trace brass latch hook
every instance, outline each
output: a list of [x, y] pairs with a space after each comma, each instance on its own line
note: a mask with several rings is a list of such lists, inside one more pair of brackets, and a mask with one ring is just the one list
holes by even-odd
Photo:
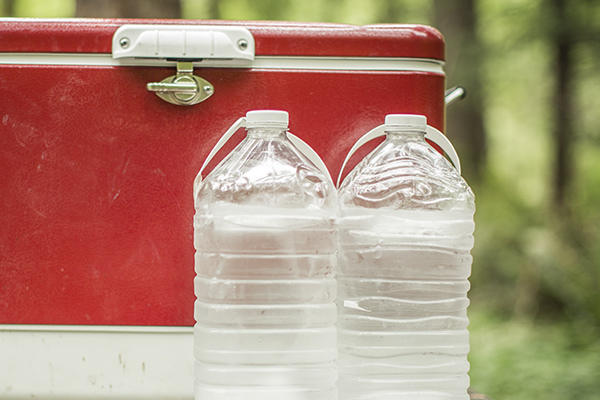
[[212, 84], [204, 79], [197, 76], [193, 75], [193, 62], [189, 61], [177, 61], [177, 74], [166, 78], [160, 82], [147, 83], [147, 90], [154, 92], [162, 99], [170, 103], [178, 105], [193, 105], [203, 101], [210, 97], [214, 92], [214, 88]]

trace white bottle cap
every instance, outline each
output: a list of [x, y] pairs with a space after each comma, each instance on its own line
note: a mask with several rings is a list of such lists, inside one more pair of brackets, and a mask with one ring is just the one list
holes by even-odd
[[411, 128], [415, 128], [421, 130], [425, 130], [427, 126], [427, 120], [426, 116], [422, 115], [404, 114], [390, 114], [385, 116], [385, 122], [386, 128], [400, 128], [404, 129]]
[[288, 128], [289, 120], [289, 116], [288, 112], [284, 111], [276, 110], [255, 110], [246, 112], [246, 128], [263, 127]]

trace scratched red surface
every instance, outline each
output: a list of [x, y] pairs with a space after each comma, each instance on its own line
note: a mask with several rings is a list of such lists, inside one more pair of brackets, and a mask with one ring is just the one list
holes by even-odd
[[[0, 324], [68, 324], [192, 326], [193, 322], [193, 179], [216, 140], [238, 118], [251, 109], [272, 108], [289, 110], [291, 131], [306, 140], [323, 157], [335, 177], [346, 153], [359, 136], [382, 122], [386, 113], [418, 113], [427, 115], [430, 123], [442, 130], [444, 77], [433, 73], [395, 72], [301, 71], [195, 68], [195, 73], [213, 84], [216, 92], [209, 100], [191, 107], [173, 106], [146, 91], [146, 84], [174, 74], [173, 67], [129, 67], [0, 65]], [[416, 26], [356, 27], [326, 24], [285, 24], [245, 22], [256, 38], [257, 55], [271, 54], [443, 58], [443, 39], [434, 29]], [[172, 21], [84, 20], [71, 21], [17, 21], [0, 22], [0, 52], [110, 52], [112, 34], [123, 23], [140, 22], [174, 23]], [[208, 21], [182, 21], [188, 23], [212, 23]]]

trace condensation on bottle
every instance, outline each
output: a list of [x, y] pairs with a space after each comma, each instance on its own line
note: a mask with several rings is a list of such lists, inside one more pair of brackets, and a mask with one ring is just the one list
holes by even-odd
[[331, 179], [312, 163], [287, 137], [288, 115], [285, 111], [257, 110], [246, 114], [247, 135], [201, 183], [195, 194], [196, 213], [194, 221], [196, 254], [194, 351], [195, 357], [195, 400], [337, 400], [336, 335], [336, 299], [337, 193]]
[[385, 122], [386, 139], [353, 169], [341, 185], [338, 193], [340, 204], [339, 232], [338, 311], [339, 380], [340, 400], [399, 400], [468, 400], [469, 341], [467, 309], [468, 303], [469, 277], [471, 272], [475, 206], [473, 192], [454, 167], [425, 141], [426, 119], [423, 115], [387, 115]]

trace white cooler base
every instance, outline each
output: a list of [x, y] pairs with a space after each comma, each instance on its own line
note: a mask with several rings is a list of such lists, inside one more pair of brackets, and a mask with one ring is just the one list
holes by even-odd
[[193, 362], [193, 327], [75, 326], [17, 325], [0, 325], [0, 398], [5, 399], [183, 399], [193, 399], [194, 394]]

